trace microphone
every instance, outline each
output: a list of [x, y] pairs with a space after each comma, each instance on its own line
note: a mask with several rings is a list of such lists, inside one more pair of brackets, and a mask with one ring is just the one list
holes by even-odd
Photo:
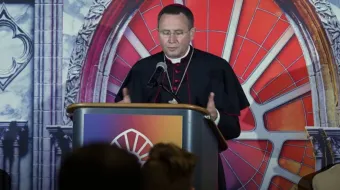
[[147, 84], [148, 89], [149, 88], [152, 88], [158, 86], [159, 86], [161, 79], [160, 79], [163, 73], [167, 71], [167, 65], [163, 62], [159, 62], [158, 64], [157, 62], [156, 68], [154, 72], [150, 78]]
[[162, 89], [166, 91], [168, 93], [179, 103], [181, 102], [178, 97], [165, 86], [163, 85], [161, 77], [164, 71], [165, 72], [167, 73], [167, 67], [166, 63], [162, 62], [158, 62], [160, 63], [157, 63], [156, 68], [154, 72], [150, 78], [147, 84], [148, 89], [149, 88], [152, 88], [158, 86], [162, 87]]

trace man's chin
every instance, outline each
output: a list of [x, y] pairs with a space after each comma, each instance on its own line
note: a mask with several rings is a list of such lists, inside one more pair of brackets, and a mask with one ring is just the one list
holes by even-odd
[[174, 59], [179, 57], [179, 54], [176, 52], [168, 52], [170, 51], [166, 52], [166, 55], [170, 58]]

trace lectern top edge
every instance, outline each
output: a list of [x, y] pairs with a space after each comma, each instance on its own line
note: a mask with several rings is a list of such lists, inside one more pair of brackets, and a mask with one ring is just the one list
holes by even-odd
[[72, 104], [68, 106], [66, 110], [68, 114], [73, 114], [74, 111], [79, 108], [148, 108], [169, 109], [188, 109], [200, 112], [205, 115], [209, 115], [209, 112], [204, 108], [198, 106], [187, 104], [177, 104], [157, 103], [127, 103], [129, 104], [123, 103], [78, 103], [76, 104]]
[[[177, 104], [157, 103], [79, 103], [75, 104], [72, 104], [68, 106], [66, 110], [67, 114], [72, 115], [73, 115], [74, 111], [80, 108], [137, 108], [144, 109], [142, 108], [154, 109], [152, 108], [159, 109], [184, 109], [191, 110], [199, 112], [204, 116], [209, 115], [209, 112], [204, 108], [198, 106], [187, 104]], [[208, 124], [213, 130], [217, 138], [220, 149], [220, 151], [226, 150], [228, 147], [224, 138], [222, 134], [218, 128], [214, 123], [214, 122], [208, 119], [207, 120], [209, 124]]]

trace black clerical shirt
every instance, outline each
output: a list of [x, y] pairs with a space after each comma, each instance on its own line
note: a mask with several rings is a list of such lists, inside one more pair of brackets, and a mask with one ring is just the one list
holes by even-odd
[[207, 106], [209, 94], [215, 92], [215, 104], [220, 116], [218, 123], [218, 127], [222, 134], [226, 140], [237, 138], [240, 134], [239, 116], [241, 110], [249, 106], [249, 103], [237, 78], [231, 67], [227, 61], [217, 56], [194, 48], [191, 45], [188, 54], [178, 63], [174, 64], [161, 52], [139, 60], [131, 69], [117, 94], [115, 101], [118, 102], [123, 99], [122, 89], [126, 87], [128, 88], [132, 103], [167, 103], [173, 99], [171, 95], [160, 87], [151, 88], [147, 88], [147, 84], [156, 67], [156, 63], [165, 61], [168, 67], [169, 78], [164, 72], [163, 76], [163, 85], [177, 94], [182, 103], [191, 104], [203, 107]]

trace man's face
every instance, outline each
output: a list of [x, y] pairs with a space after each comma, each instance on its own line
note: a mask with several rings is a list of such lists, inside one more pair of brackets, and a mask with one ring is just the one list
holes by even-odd
[[178, 58], [184, 56], [190, 44], [191, 40], [193, 40], [195, 29], [193, 28], [189, 29], [189, 21], [184, 14], [181, 13], [177, 15], [167, 14], [163, 14], [160, 19], [158, 25], [159, 36], [160, 44], [165, 54], [170, 58]]

